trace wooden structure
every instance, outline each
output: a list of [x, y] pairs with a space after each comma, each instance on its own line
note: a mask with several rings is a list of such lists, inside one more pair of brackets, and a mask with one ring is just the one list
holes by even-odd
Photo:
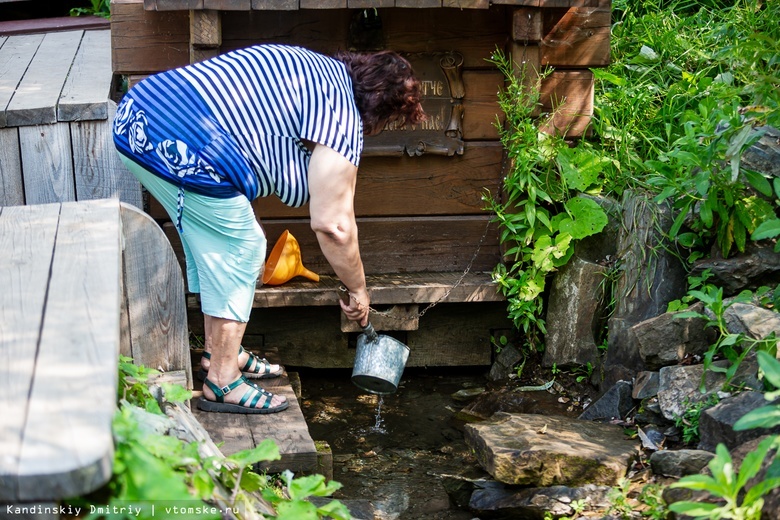
[[[491, 282], [490, 272], [501, 259], [498, 231], [489, 222], [482, 199], [484, 191], [499, 192], [506, 162], [495, 126], [499, 110], [495, 99], [504, 79], [488, 59], [499, 48], [525, 69], [528, 83], [534, 86], [537, 73], [548, 66], [555, 70], [541, 82], [542, 111], [560, 110], [544, 130], [578, 138], [585, 132], [593, 111], [593, 76], [589, 69], [609, 63], [610, 0], [113, 0], [112, 5], [112, 60], [115, 73], [128, 76], [130, 85], [149, 75], [257, 43], [295, 44], [328, 54], [341, 49], [368, 51], [389, 48], [408, 56], [423, 83], [424, 107], [431, 117], [425, 124], [409, 129], [388, 128], [377, 137], [366, 138], [355, 201], [362, 253], [373, 304], [392, 317], [371, 316], [380, 329], [393, 331], [412, 348], [408, 366], [488, 364], [491, 358], [490, 337], [497, 329], [510, 328], [502, 299]], [[271, 244], [287, 229], [300, 241], [305, 266], [323, 276], [321, 283], [294, 280], [281, 287], [259, 287], [254, 304], [264, 310], [251, 319], [246, 341], [257, 348], [278, 347], [285, 364], [319, 367], [351, 367], [355, 339], [344, 333], [351, 328], [341, 322], [336, 281], [309, 228], [307, 210], [287, 208], [272, 197], [253, 203]], [[148, 211], [163, 223], [168, 218], [153, 201]], [[164, 224], [175, 249], [180, 247], [171, 223]], [[188, 307], [197, 315], [197, 296], [190, 295]], [[442, 302], [419, 319], [421, 309]], [[198, 319], [191, 319], [191, 327], [198, 332]]]
[[111, 96], [114, 90], [110, 54], [110, 30], [84, 30], [0, 36], [0, 205], [16, 205], [48, 203], [116, 197], [138, 207], [142, 207], [140, 186], [119, 161], [111, 137], [111, 123], [116, 105]]
[[0, 330], [0, 377], [5, 384], [0, 400], [0, 412], [3, 418], [0, 435], [0, 502], [19, 503], [37, 501], [49, 502], [94, 491], [110, 478], [113, 459], [111, 424], [116, 405], [117, 365], [120, 343], [121, 272], [121, 244], [119, 204], [100, 202], [81, 204], [72, 203], [9, 207], [0, 207], [0, 261], [6, 267], [0, 271], [0, 312], [2, 319]]
[[[147, 214], [114, 198], [91, 201], [0, 207], [0, 260], [7, 268], [0, 272], [0, 314], [3, 318], [0, 330], [0, 377], [7, 385], [0, 398], [0, 412], [4, 416], [0, 430], [0, 502], [22, 506], [33, 503], [53, 506], [59, 499], [87, 494], [103, 485], [111, 476], [113, 457], [112, 419], [116, 408], [118, 353], [133, 357], [136, 363], [179, 375], [183, 384], [193, 388], [183, 282], [179, 265], [162, 230]], [[241, 429], [233, 440], [228, 436], [223, 450], [227, 455], [270, 437], [277, 441], [283, 458], [268, 467], [272, 470], [314, 471], [317, 467], [317, 453], [287, 375], [265, 386], [288, 397], [292, 406], [280, 416], [233, 417], [229, 414], [196, 414], [205, 426], [216, 425], [228, 432], [231, 425]]]

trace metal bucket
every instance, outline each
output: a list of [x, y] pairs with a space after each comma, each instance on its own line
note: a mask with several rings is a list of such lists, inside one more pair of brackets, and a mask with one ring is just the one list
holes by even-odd
[[364, 333], [358, 337], [356, 353], [352, 376], [352, 382], [361, 389], [376, 394], [390, 394], [396, 391], [410, 352], [409, 347], [389, 336], [377, 334], [372, 325], [368, 323], [363, 329]]

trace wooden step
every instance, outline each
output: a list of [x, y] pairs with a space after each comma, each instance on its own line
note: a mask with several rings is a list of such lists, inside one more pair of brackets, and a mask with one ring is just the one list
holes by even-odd
[[[285, 374], [281, 377], [256, 381], [266, 390], [285, 396], [290, 403], [289, 408], [281, 412], [270, 414], [239, 414], [204, 412], [197, 408], [196, 399], [190, 404], [193, 414], [226, 456], [245, 449], [250, 449], [269, 438], [275, 440], [280, 449], [281, 459], [267, 463], [261, 468], [269, 472], [279, 472], [288, 469], [296, 473], [301, 472], [306, 473], [323, 472], [318, 466], [318, 455], [315, 444], [310, 435], [293, 385], [297, 380], [297, 373]], [[202, 386], [196, 383], [196, 392]]]

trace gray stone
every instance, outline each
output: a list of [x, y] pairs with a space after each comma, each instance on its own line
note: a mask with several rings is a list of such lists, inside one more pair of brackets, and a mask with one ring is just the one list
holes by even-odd
[[654, 474], [670, 477], [680, 477], [699, 473], [715, 455], [709, 451], [699, 450], [681, 449], [683, 450], [662, 450], [654, 452], [649, 459], [650, 465]]
[[474, 387], [472, 388], [465, 388], [451, 394], [451, 396], [455, 401], [460, 402], [466, 402], [471, 400], [475, 398], [485, 392], [485, 387]]
[[618, 236], [622, 227], [622, 220], [620, 204], [616, 200], [604, 197], [580, 194], [581, 197], [588, 198], [598, 203], [608, 216], [607, 224], [601, 232], [584, 238], [575, 243], [575, 256], [585, 261], [604, 265], [612, 262], [617, 253]]
[[753, 290], [761, 286], [772, 286], [780, 283], [780, 253], [775, 253], [772, 244], [758, 243], [748, 241], [745, 253], [737, 254], [726, 259], [720, 258], [708, 258], [697, 261], [691, 271], [691, 276], [700, 276], [703, 271], [709, 269], [713, 276], [707, 282], [724, 288], [724, 295], [731, 296], [736, 294], [745, 289]]
[[774, 332], [776, 337], [780, 338], [780, 313], [754, 305], [745, 303], [735, 302], [730, 305], [724, 312], [724, 318], [729, 332], [733, 334], [744, 334], [749, 337], [755, 339], [761, 339], [766, 338], [769, 334]]
[[654, 371], [641, 371], [637, 376], [634, 382], [632, 393], [632, 398], [642, 400], [656, 396], [659, 388], [660, 377], [658, 372]]
[[[725, 374], [708, 370], [704, 378], [704, 392], [700, 391], [704, 369], [703, 365], [692, 365], [690, 366], [676, 366], [664, 367], [659, 371], [660, 377], [658, 396], [658, 400], [663, 416], [669, 420], [673, 420], [677, 417], [682, 416], [686, 409], [692, 404], [706, 401], [712, 395], [721, 390], [726, 381]], [[760, 389], [761, 385], [757, 378], [758, 367], [754, 357], [749, 356], [742, 361], [731, 383], [742, 384], [750, 388]], [[716, 367], [725, 368], [729, 366], [728, 361], [717, 361], [712, 364]]]
[[510, 343], [502, 347], [489, 371], [488, 379], [492, 381], [496, 381], [508, 378], [514, 371], [514, 366], [521, 361], [523, 357], [520, 351], [515, 346]]
[[684, 296], [687, 274], [681, 261], [663, 247], [664, 235], [673, 222], [669, 206], [656, 204], [651, 198], [626, 192], [623, 202], [623, 225], [618, 242], [618, 261], [620, 271], [615, 290], [615, 309], [608, 323], [609, 330], [608, 347], [604, 364], [604, 384], [606, 388], [621, 379], [631, 380], [637, 372], [645, 369], [637, 344], [630, 335], [630, 329], [636, 324], [664, 313], [669, 302]]
[[741, 160], [743, 165], [750, 169], [768, 174], [775, 177], [780, 177], [780, 130], [770, 126], [761, 126], [754, 129], [757, 132], [764, 132], [760, 139], [745, 151], [742, 155]]
[[574, 364], [580, 365], [597, 364], [599, 352], [594, 338], [600, 324], [603, 307], [603, 286], [605, 278], [606, 267], [574, 257], [555, 276], [551, 285], [546, 321], [548, 331], [545, 340], [545, 349], [542, 362], [543, 366], [551, 366], [555, 364], [562, 366]]
[[503, 516], [510, 516], [514, 518], [543, 519], [546, 512], [551, 513], [554, 517], [567, 516], [575, 512], [571, 505], [574, 501], [582, 500], [585, 504], [584, 511], [603, 510], [610, 506], [608, 495], [612, 488], [608, 486], [587, 485], [580, 487], [554, 486], [546, 488], [509, 488], [497, 483], [475, 490], [469, 503], [469, 508], [479, 514], [494, 514], [499, 513]]
[[594, 421], [607, 421], [625, 418], [634, 407], [634, 403], [632, 397], [632, 383], [625, 381], [619, 381], [606, 392], [597, 400], [587, 407], [579, 417], [578, 419]]
[[[694, 317], [679, 318], [677, 313], [666, 313], [634, 325], [631, 329], [631, 336], [636, 340], [640, 356], [648, 370], [657, 370], [665, 366], [678, 364], [690, 355], [700, 355], [706, 352], [716, 339], [715, 331], [711, 328], [706, 327], [707, 319]], [[698, 303], [689, 310], [701, 313], [705, 310], [703, 304]]]
[[[764, 495], [764, 504], [762, 511], [761, 520], [777, 520], [780, 516], [780, 486]], [[766, 479], [771, 466], [774, 462], [775, 468], [777, 463], [775, 459], [778, 455], [776, 450], [770, 450], [762, 463], [761, 468], [757, 474], [746, 483], [745, 489], [750, 489]], [[762, 437], [749, 441], [733, 450], [731, 454], [735, 468], [741, 466], [747, 454], [757, 449], [759, 443], [763, 441], [766, 437]]]
[[740, 431], [735, 431], [732, 426], [743, 416], [750, 411], [768, 405], [761, 392], [751, 391], [746, 391], [722, 400], [716, 405], [702, 412], [699, 421], [699, 427], [700, 441], [698, 446], [700, 450], [714, 451], [718, 444], [723, 443], [730, 450], [749, 441], [770, 433], [780, 433], [780, 427], [770, 430], [759, 428]]
[[627, 439], [619, 426], [546, 415], [497, 413], [488, 421], [465, 425], [465, 439], [483, 468], [497, 480], [506, 484], [529, 485], [544, 487], [555, 485], [578, 486], [585, 484], [614, 485], [623, 476], [637, 452], [637, 443]]

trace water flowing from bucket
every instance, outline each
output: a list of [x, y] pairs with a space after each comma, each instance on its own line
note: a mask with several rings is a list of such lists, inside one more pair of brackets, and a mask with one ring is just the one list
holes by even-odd
[[383, 395], [378, 396], [377, 410], [375, 418], [375, 425], [368, 430], [372, 433], [386, 434], [387, 430], [383, 426], [384, 421], [381, 417], [381, 411], [383, 403]]

